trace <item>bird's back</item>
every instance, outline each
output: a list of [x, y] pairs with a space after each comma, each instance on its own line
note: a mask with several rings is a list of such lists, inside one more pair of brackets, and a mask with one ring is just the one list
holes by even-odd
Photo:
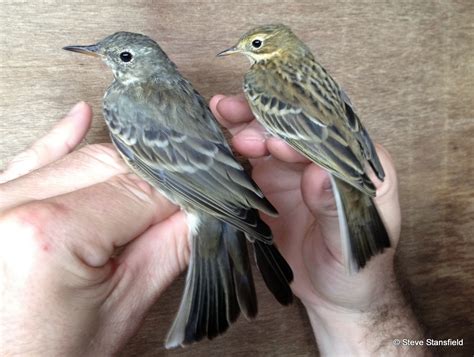
[[246, 232], [263, 240], [271, 240], [271, 233], [268, 228], [257, 227], [258, 215], [256, 208], [274, 216], [276, 211], [236, 159], [227, 143], [223, 134], [204, 100], [183, 77], [178, 77], [175, 82], [163, 83], [158, 81], [144, 85], [126, 86], [116, 83], [110, 87], [104, 99], [104, 116], [111, 132], [112, 139], [120, 152], [134, 169], [181, 206], [204, 211], [232, 224]]
[[[362, 191], [374, 196], [375, 188], [365, 172], [366, 163], [371, 157], [366, 154], [373, 145], [356, 115], [349, 117], [348, 111], [350, 103], [346, 103], [343, 92], [339, 86], [327, 72], [312, 56], [312, 55], [284, 60], [279, 59], [262, 63], [255, 63], [245, 77], [244, 91], [252, 109], [258, 118], [271, 133], [283, 138], [291, 145], [311, 160], [319, 164], [335, 175]], [[369, 154], [376, 155], [375, 150]]]

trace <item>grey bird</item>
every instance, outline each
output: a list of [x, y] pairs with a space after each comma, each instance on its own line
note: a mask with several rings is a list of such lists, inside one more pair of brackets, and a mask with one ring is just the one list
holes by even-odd
[[286, 305], [292, 302], [293, 296], [289, 285], [293, 278], [292, 270], [274, 245], [271, 230], [260, 218], [257, 209], [273, 217], [278, 213], [235, 158], [205, 100], [179, 72], [174, 64], [156, 42], [144, 35], [119, 31], [90, 46], [66, 46], [66, 50], [97, 56], [103, 59], [113, 72], [114, 80], [107, 90], [103, 100], [103, 113], [113, 144], [131, 169], [186, 212], [189, 226], [191, 254], [185, 288], [177, 315], [167, 337], [165, 347], [171, 348], [192, 343], [206, 337], [211, 339], [225, 331], [241, 312], [249, 319], [257, 315], [257, 301], [246, 241], [252, 242], [257, 265], [269, 289], [281, 304]]

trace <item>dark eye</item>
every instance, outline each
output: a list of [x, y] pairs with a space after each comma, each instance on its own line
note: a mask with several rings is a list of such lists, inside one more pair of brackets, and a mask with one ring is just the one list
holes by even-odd
[[131, 61], [133, 56], [132, 55], [130, 52], [125, 52], [127, 51], [120, 53], [120, 59], [124, 62], [129, 62]]
[[252, 41], [252, 46], [255, 48], [260, 48], [262, 44], [262, 41], [258, 39], [256, 39]]

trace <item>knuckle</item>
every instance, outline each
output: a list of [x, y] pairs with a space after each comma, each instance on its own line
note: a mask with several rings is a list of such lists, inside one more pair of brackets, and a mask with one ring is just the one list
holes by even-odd
[[27, 162], [34, 161], [38, 160], [39, 154], [37, 150], [33, 147], [30, 147], [13, 158], [9, 166], [20, 164]]
[[66, 214], [67, 208], [62, 204], [55, 202], [32, 202], [18, 208], [12, 210], [8, 216], [4, 218], [9, 221], [15, 233], [15, 236], [20, 236], [37, 239], [49, 238], [57, 229], [57, 222], [62, 220], [61, 218]]
[[152, 202], [152, 196], [154, 195], [154, 191], [153, 187], [133, 174], [121, 174], [115, 176], [107, 181], [108, 184], [122, 192], [127, 196], [140, 201]]
[[13, 172], [15, 177], [28, 172], [35, 168], [36, 165], [40, 158], [38, 152], [32, 147], [20, 153], [13, 158], [8, 164], [6, 169], [2, 173], [2, 175], [7, 176]]
[[69, 136], [67, 132], [61, 127], [61, 122], [57, 125], [42, 138], [33, 145], [34, 148], [38, 148], [40, 152], [44, 152], [49, 154], [50, 156], [55, 153], [59, 151], [64, 151], [68, 153], [72, 151], [75, 147], [69, 141]]
[[36, 157], [40, 161], [42, 157], [43, 158], [51, 156], [51, 151], [52, 153], [50, 142], [43, 140], [45, 139], [40, 139], [40, 140], [33, 144], [27, 151], [29, 151], [30, 152], [32, 157]]
[[118, 169], [122, 172], [128, 171], [125, 164], [118, 153], [114, 148], [112, 144], [92, 144], [83, 147], [75, 152], [75, 153], [81, 160], [90, 161], [90, 160], [97, 161], [101, 164], [117, 169]]

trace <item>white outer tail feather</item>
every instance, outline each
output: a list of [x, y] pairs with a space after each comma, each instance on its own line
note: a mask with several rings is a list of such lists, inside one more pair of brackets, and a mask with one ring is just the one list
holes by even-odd
[[[188, 267], [188, 271], [186, 278], [186, 282], [185, 285], [186, 289], [183, 294], [179, 309], [172, 326], [170, 329], [166, 338], [165, 347], [167, 349], [172, 349], [182, 345], [185, 337], [183, 327], [186, 323], [191, 308], [191, 304], [184, 309], [181, 308], [185, 306], [183, 304], [189, 301], [185, 298], [195, 293], [191, 289], [195, 286], [189, 282], [192, 275], [191, 269], [193, 268], [193, 256], [191, 253]], [[188, 239], [191, 248], [193, 246], [192, 241], [198, 232], [201, 220], [198, 214], [185, 211], [187, 220], [188, 230]], [[189, 287], [192, 291], [187, 291]]]
[[338, 218], [341, 238], [341, 245], [344, 263], [345, 268], [347, 273], [350, 274], [357, 272], [357, 265], [355, 260], [351, 252], [351, 243], [350, 239], [349, 228], [347, 222], [341, 197], [333, 176], [329, 174], [332, 186], [335, 201], [338, 214]]

